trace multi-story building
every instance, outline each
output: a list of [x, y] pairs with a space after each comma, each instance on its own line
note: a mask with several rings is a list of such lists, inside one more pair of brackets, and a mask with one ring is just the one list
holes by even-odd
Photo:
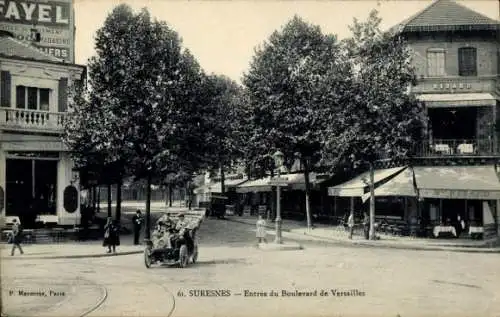
[[[47, 54], [31, 42], [20, 40], [18, 34], [4, 30], [10, 25], [12, 30], [22, 29], [24, 24], [37, 22], [25, 21], [27, 16], [8, 15], [1, 16], [0, 53], [0, 209], [3, 220], [9, 216], [18, 216], [26, 227], [30, 227], [37, 218], [44, 217], [61, 225], [74, 225], [80, 223], [78, 175], [73, 171], [73, 163], [62, 141], [63, 123], [67, 118], [68, 88], [85, 78], [86, 67], [69, 63], [61, 58]], [[64, 11], [56, 5], [52, 10], [45, 4], [43, 18], [47, 20], [42, 27], [44, 31], [30, 40], [44, 42], [44, 34], [65, 34], [60, 32], [61, 22], [66, 29], [68, 24], [72, 34], [75, 26], [63, 16]], [[74, 48], [74, 43], [71, 35], [65, 43]], [[6, 1], [7, 5], [12, 7], [17, 4], [13, 1]], [[55, 21], [49, 21], [52, 13]], [[1, 12], [15, 12], [5, 10]]]
[[[454, 231], [450, 228], [464, 220], [471, 233], [480, 232], [487, 236], [498, 235], [500, 223], [499, 201], [500, 197], [500, 184], [497, 173], [500, 154], [499, 140], [500, 122], [500, 22], [487, 17], [451, 0], [437, 0], [420, 12], [407, 19], [394, 28], [406, 39], [412, 51], [418, 82], [411, 90], [424, 103], [428, 118], [424, 140], [417, 145], [415, 156], [409, 163], [409, 167], [375, 171], [377, 204], [376, 213], [398, 216], [402, 222], [424, 222], [435, 236], [441, 230]], [[359, 203], [367, 198], [368, 187], [363, 175], [345, 184], [331, 188], [330, 196], [360, 197]]]

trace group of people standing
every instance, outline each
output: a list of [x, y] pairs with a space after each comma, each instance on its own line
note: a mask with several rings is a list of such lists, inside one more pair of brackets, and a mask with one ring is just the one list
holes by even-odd
[[[108, 248], [108, 253], [116, 253], [116, 246], [120, 246], [120, 227], [118, 222], [110, 217], [108, 217], [106, 223], [104, 227], [104, 235], [103, 246]], [[144, 220], [141, 211], [138, 209], [132, 219], [134, 235], [134, 245], [140, 245], [139, 240], [143, 222]]]

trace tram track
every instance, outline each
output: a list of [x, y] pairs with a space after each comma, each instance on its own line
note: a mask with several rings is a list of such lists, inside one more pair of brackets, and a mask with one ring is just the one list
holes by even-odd
[[[145, 280], [144, 275], [145, 272], [137, 272], [135, 267], [132, 267], [120, 265], [111, 265], [103, 264], [113, 269], [118, 269], [121, 271], [127, 271], [127, 276], [140, 280], [140, 284], [143, 284], [159, 286], [169, 297], [172, 303], [172, 306], [166, 315], [166, 317], [171, 317], [175, 311], [176, 307], [176, 302], [174, 293], [165, 286], [162, 280], [158, 280], [158, 277], [150, 277]], [[100, 283], [93, 282], [102, 287], [104, 294], [97, 303], [82, 314], [77, 317], [86, 317], [98, 312], [103, 306], [106, 302], [109, 296], [109, 288], [104, 285]], [[78, 274], [91, 274], [91, 272], [85, 272], [85, 268]], [[89, 280], [90, 277], [82, 278], [82, 279]], [[83, 266], [83, 264], [78, 263], [77, 266]], [[96, 276], [95, 278], [100, 278]]]

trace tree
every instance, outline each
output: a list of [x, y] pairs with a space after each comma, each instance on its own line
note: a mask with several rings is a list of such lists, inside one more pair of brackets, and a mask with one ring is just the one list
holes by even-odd
[[221, 178], [221, 190], [223, 195], [225, 192], [225, 169], [229, 167], [237, 160], [243, 156], [241, 150], [244, 124], [246, 120], [242, 115], [243, 92], [242, 88], [234, 81], [225, 76], [211, 74], [212, 75], [206, 77], [203, 93], [206, 100], [204, 109], [203, 124], [206, 130], [205, 137], [205, 149], [207, 165], [209, 169], [219, 169]]
[[257, 49], [248, 73], [244, 77], [243, 82], [247, 90], [250, 106], [250, 119], [253, 130], [248, 139], [249, 151], [262, 162], [269, 161], [269, 156], [279, 148], [291, 162], [299, 157], [304, 167], [306, 207], [308, 227], [312, 226], [309, 205], [309, 195], [311, 187], [309, 173], [319, 161], [322, 141], [328, 119], [335, 119], [334, 113], [340, 105], [343, 88], [347, 85], [346, 80], [350, 78], [349, 73], [350, 69], [343, 64], [340, 47], [334, 36], [323, 34], [318, 26], [310, 25], [296, 15], [284, 27], [281, 31], [275, 31], [261, 48]]
[[[343, 43], [348, 63], [352, 68], [353, 75], [350, 88], [345, 91], [345, 98], [350, 101], [343, 106], [337, 114], [340, 119], [328, 127], [330, 132], [326, 134], [324, 152], [332, 168], [343, 168], [352, 169], [368, 163], [373, 179], [373, 164], [376, 160], [389, 157], [393, 159], [399, 159], [411, 156], [414, 142], [420, 140], [424, 119], [423, 105], [408, 93], [408, 88], [416, 83], [416, 77], [411, 62], [409, 49], [400, 35], [381, 31], [379, 27], [381, 21], [376, 10], [370, 13], [367, 22], [360, 22], [355, 19], [351, 28], [352, 36]], [[373, 239], [374, 208], [373, 181], [371, 181], [371, 234]]]
[[[199, 95], [202, 71], [190, 53], [182, 50], [180, 36], [165, 23], [152, 19], [145, 8], [135, 15], [128, 5], [118, 5], [107, 18], [102, 28], [97, 31], [96, 40], [96, 55], [89, 62], [92, 91], [90, 105], [100, 108], [102, 114], [100, 131], [93, 133], [101, 136], [97, 143], [106, 149], [110, 156], [112, 162], [122, 161], [125, 173], [139, 179], [146, 179], [147, 185], [146, 218], [146, 228], [150, 226], [150, 211], [151, 185], [155, 178], [164, 178], [169, 172], [178, 170], [182, 167], [192, 168], [197, 166], [196, 160], [201, 137], [199, 125], [191, 119], [197, 117], [201, 106]], [[148, 230], [145, 239], [149, 238]]]

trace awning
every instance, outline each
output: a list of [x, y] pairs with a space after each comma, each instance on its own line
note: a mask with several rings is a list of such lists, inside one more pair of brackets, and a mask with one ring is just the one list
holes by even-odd
[[[351, 180], [340, 185], [334, 186], [328, 188], [328, 196], [354, 197], [362, 197], [369, 185], [370, 181], [370, 177], [369, 172], [365, 172]], [[374, 171], [374, 182], [377, 183], [403, 170], [406, 167], [398, 167], [396, 168], [382, 169]]]
[[[221, 182], [214, 182], [212, 183], [206, 184], [195, 189], [194, 188], [194, 193], [196, 194], [211, 193], [221, 193], [222, 191], [222, 187]], [[227, 191], [230, 187], [232, 188], [246, 181], [246, 179], [238, 179], [234, 180], [228, 179], [230, 180], [225, 180], [225, 190]]]
[[[240, 193], [255, 192], [266, 192], [271, 191], [272, 186], [270, 184], [269, 186], [270, 176], [263, 178], [246, 182], [237, 186], [236, 192]], [[287, 186], [281, 187], [286, 190], [305, 190], [305, 178], [303, 173], [291, 173], [289, 174], [281, 174], [280, 177], [287, 179]], [[328, 179], [328, 175], [311, 172], [309, 175], [310, 182], [312, 186], [319, 184], [327, 180]]]
[[472, 93], [450, 94], [445, 94], [421, 94], [417, 96], [418, 100], [425, 102], [426, 106], [431, 108], [444, 107], [459, 107], [482, 106], [495, 106], [497, 101], [493, 95], [489, 93]]
[[[413, 177], [413, 173], [412, 168], [408, 168], [403, 171], [390, 180], [386, 183], [378, 187], [374, 190], [375, 196], [387, 197], [388, 196], [398, 196], [417, 197], [417, 191], [414, 184]], [[363, 194], [362, 198], [363, 202], [364, 202], [370, 198], [370, 192]]]
[[[292, 190], [305, 190], [305, 180], [304, 173], [299, 173], [295, 174], [291, 174], [285, 175], [283, 176], [288, 178], [289, 188]], [[309, 174], [309, 180], [312, 187], [313, 187], [325, 181], [329, 178], [329, 176], [325, 174], [319, 174], [312, 172], [310, 173]]]
[[270, 178], [269, 176], [264, 178], [254, 180], [250, 180], [244, 183], [237, 186], [236, 188], [236, 192], [239, 193], [260, 192], [264, 192], [271, 191], [271, 187], [269, 184]]
[[500, 182], [493, 166], [463, 166], [459, 167], [415, 167], [415, 171], [416, 183], [419, 190], [419, 196], [425, 198], [462, 199], [477, 199], [481, 200], [496, 199], [500, 199]]
[[[500, 182], [493, 166], [448, 166], [446, 167], [414, 167], [412, 173], [412, 168], [408, 168], [386, 183], [375, 189], [375, 197], [394, 196], [405, 196], [427, 198], [483, 200], [496, 199], [500, 199]], [[365, 193], [362, 198], [364, 202], [369, 199], [370, 193]], [[415, 181], [413, 178], [414, 173]]]

